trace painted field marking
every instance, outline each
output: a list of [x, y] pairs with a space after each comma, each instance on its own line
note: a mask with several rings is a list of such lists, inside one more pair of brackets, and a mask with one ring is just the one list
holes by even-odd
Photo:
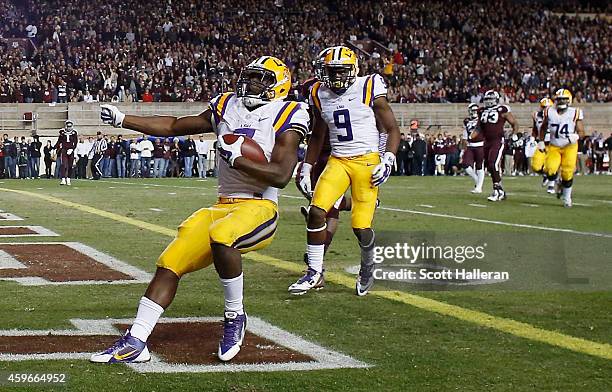
[[175, 195], [178, 193], [174, 192], [168, 192], [168, 195]]
[[476, 207], [481, 208], [487, 208], [487, 206], [485, 205], [473, 203], [469, 203], [468, 206]]
[[60, 235], [48, 229], [41, 226], [32, 226], [28, 225], [26, 226], [0, 226], [0, 230], [7, 229], [14, 229], [16, 230], [21, 229], [25, 229], [30, 231], [33, 233], [15, 234], [0, 234], [0, 238], [28, 237], [56, 237]]
[[[0, 281], [12, 281], [27, 286], [35, 286], [50, 285], [54, 286], [73, 285], [106, 285], [129, 284], [136, 284], [149, 283], [152, 278], [152, 275], [140, 269], [97, 250], [87, 245], [77, 242], [11, 242], [9, 243], [1, 242], [0, 247], [8, 245], [13, 246], [52, 245], [62, 245], [75, 250], [81, 254], [90, 258], [95, 262], [99, 263], [107, 267], [111, 270], [119, 272], [133, 279], [119, 279], [109, 280], [108, 276], [95, 280], [77, 280], [55, 281], [49, 280], [42, 276], [28, 276], [12, 277], [8, 276], [0, 277]], [[0, 270], [5, 269], [27, 269], [28, 266], [18, 261], [15, 257], [4, 250], [0, 249]]]
[[522, 203], [521, 204], [521, 205], [529, 207], [538, 207], [541, 205], [536, 204]]
[[0, 212], [0, 222], [5, 221], [23, 221], [24, 219], [11, 213], [5, 212]]
[[5, 251], [1, 249], [0, 250], [0, 269], [25, 269], [28, 267], [27, 266], [20, 262], [11, 255]]
[[[608, 238], [612, 238], [612, 234], [610, 233], [587, 232], [579, 231], [571, 229], [550, 227], [516, 223], [483, 219], [447, 214], [395, 208], [391, 207], [382, 207], [382, 206], [377, 209], [388, 211], [410, 213], [411, 214], [428, 216], [467, 221], [472, 221], [481, 223], [530, 229], [556, 232], [560, 232], [578, 235]], [[290, 195], [281, 195], [281, 197], [293, 199], [305, 199], [301, 197]]]
[[483, 219], [461, 216], [447, 214], [426, 212], [422, 211], [385, 207], [379, 207], [380, 210], [409, 213], [410, 214], [421, 215], [458, 220], [478, 222], [481, 223], [521, 228], [556, 232], [560, 232], [578, 235], [605, 238], [612, 238], [612, 234], [610, 233], [586, 232], [563, 228], [558, 228], [543, 226], [539, 226], [527, 224], [513, 223], [508, 222]]
[[592, 207], [592, 205], [584, 203], [577, 202], [573, 202], [573, 205], [587, 207]]
[[[612, 361], [612, 344], [596, 342], [536, 327], [530, 324], [469, 309], [428, 298], [396, 290], [374, 291], [368, 295], [376, 296], [416, 307], [423, 310], [440, 314], [530, 340], [539, 342], [581, 353], [607, 359]], [[171, 237], [175, 237], [176, 231], [165, 227], [138, 220], [88, 206], [68, 201], [51, 196], [19, 190], [0, 188], [0, 191], [12, 192], [42, 199], [51, 202], [72, 207], [78, 210], [107, 218]], [[287, 271], [297, 274], [303, 273], [303, 265], [260, 254], [255, 252], [244, 255], [246, 258]], [[326, 273], [326, 279], [330, 282], [354, 289], [354, 278], [347, 275], [330, 271]], [[447, 217], [448, 215], [396, 209], [400, 212], [410, 212], [418, 214]], [[472, 220], [472, 218], [458, 217], [463, 220]], [[528, 228], [543, 229], [536, 225]], [[484, 221], [486, 223], [495, 221]], [[574, 233], [586, 234], [581, 232]]]
[[149, 208], [149, 210], [156, 212], [161, 212], [164, 210], [157, 208]]
[[[315, 370], [349, 368], [367, 368], [371, 366], [342, 353], [325, 348], [284, 330], [253, 316], [249, 316], [247, 330], [253, 334], [259, 336], [280, 346], [314, 359], [314, 361], [295, 361], [271, 363], [238, 364], [230, 363], [200, 364], [168, 363], [153, 353], [149, 363], [126, 363], [125, 365], [140, 373], [178, 373], [229, 372], [252, 371], [259, 372]], [[69, 321], [76, 327], [74, 329], [54, 330], [24, 330], [18, 329], [0, 330], [0, 337], [7, 337], [90, 336], [119, 335], [123, 332], [118, 330], [114, 325], [121, 324], [131, 324], [134, 319], [111, 319], [93, 320], [73, 319]], [[0, 353], [0, 361], [62, 360], [89, 359], [93, 352], [55, 352], [51, 353], [16, 354], [8, 353]], [[158, 324], [212, 323], [219, 324], [219, 317], [186, 317], [182, 318], [161, 318]]]
[[421, 207], [428, 208], [432, 209], [430, 208], [434, 208], [434, 206], [426, 204], [420, 204], [417, 206]]

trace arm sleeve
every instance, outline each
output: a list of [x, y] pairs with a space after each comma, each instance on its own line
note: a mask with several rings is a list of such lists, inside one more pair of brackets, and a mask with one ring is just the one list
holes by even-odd
[[277, 137], [284, 132], [289, 129], [293, 130], [297, 132], [304, 138], [308, 132], [309, 125], [310, 119], [308, 112], [308, 105], [304, 103], [300, 102], [296, 102], [296, 106], [293, 110], [290, 107], [286, 109], [291, 111], [291, 112], [286, 121], [277, 129], [276, 134]]
[[373, 100], [381, 96], [387, 96], [387, 93], [388, 89], [387, 84], [383, 77], [379, 74], [374, 74], [372, 77]]

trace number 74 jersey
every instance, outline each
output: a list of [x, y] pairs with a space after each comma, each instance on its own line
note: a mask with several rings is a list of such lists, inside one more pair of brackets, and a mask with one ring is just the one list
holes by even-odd
[[555, 146], [560, 147], [564, 147], [570, 144], [569, 135], [576, 133], [576, 122], [579, 120], [583, 120], [584, 115], [581, 109], [573, 107], [569, 107], [562, 113], [558, 112], [555, 107], [549, 107], [545, 113], [548, 120], [548, 130], [550, 134], [550, 143]]
[[342, 94], [338, 95], [320, 82], [316, 82], [311, 88], [309, 100], [311, 105], [316, 107], [320, 112], [329, 129], [329, 136], [333, 157], [348, 157], [364, 155], [373, 152], [378, 152], [379, 138], [379, 132], [377, 128], [374, 112], [372, 108], [374, 100], [379, 97], [387, 95], [387, 87], [383, 78], [377, 74], [367, 76], [357, 77], [355, 82]]

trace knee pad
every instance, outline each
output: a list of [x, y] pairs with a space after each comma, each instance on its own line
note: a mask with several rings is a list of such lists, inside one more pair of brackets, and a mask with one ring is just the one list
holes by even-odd
[[564, 188], [569, 188], [571, 187], [573, 183], [573, 179], [569, 179], [571, 180], [562, 180], [561, 183]]
[[375, 240], [375, 232], [371, 229], [353, 229], [358, 239], [360, 247], [364, 250], [370, 250], [374, 248]]

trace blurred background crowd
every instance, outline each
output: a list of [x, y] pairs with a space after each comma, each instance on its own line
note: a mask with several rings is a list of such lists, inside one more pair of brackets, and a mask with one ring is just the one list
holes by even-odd
[[[95, 179], [104, 178], [195, 177], [204, 178], [216, 175], [215, 152], [215, 143], [200, 136], [195, 138], [151, 138], [124, 140], [121, 135], [109, 136], [99, 133], [96, 137], [80, 138], [75, 151], [75, 164], [70, 178]], [[460, 163], [466, 141], [446, 133], [431, 134], [420, 130], [414, 121], [409, 132], [402, 134], [393, 175], [463, 175]], [[0, 178], [58, 178], [60, 169], [56, 148], [49, 139], [44, 145], [37, 136], [10, 139], [5, 134], [0, 143]], [[606, 136], [596, 132], [579, 140], [579, 146], [577, 174], [587, 175], [596, 174], [612, 174], [610, 159], [612, 155], [612, 134]], [[508, 176], [536, 175], [530, 169], [530, 161], [538, 144], [532, 135], [520, 133], [507, 140], [503, 162], [504, 174]], [[444, 163], [441, 171], [436, 171], [436, 161], [442, 155]]]
[[[235, 84], [240, 68], [261, 54], [274, 54], [286, 61], [292, 70], [295, 82], [311, 77], [313, 57], [325, 47], [349, 41], [354, 42], [371, 39], [381, 43], [363, 57], [361, 68], [364, 73], [379, 72], [389, 81], [389, 97], [392, 102], [479, 102], [485, 89], [494, 88], [502, 92], [502, 103], [535, 102], [561, 85], [574, 92], [576, 102], [612, 102], [612, 67], [610, 23], [606, 16], [583, 18], [565, 13], [611, 14], [611, 2], [557, 1], [463, 0], [449, 1], [281, 0], [231, 0], [220, 2], [177, 0], [150, 0], [145, 2], [69, 0], [0, 0], [0, 50], [0, 102], [135, 101], [205, 101]], [[28, 38], [33, 44], [31, 50], [25, 51], [9, 38]]]
[[[100, 131], [96, 137], [79, 137], [77, 146], [74, 150], [74, 165], [69, 177], [79, 179], [173, 177], [198, 177], [202, 179], [216, 175], [214, 144], [200, 136], [194, 139], [190, 137], [182, 138], [157, 138], [153, 137], [124, 140], [122, 135], [113, 136], [103, 135]], [[19, 178], [24, 179], [47, 178], [59, 178], [61, 161], [57, 147], [49, 139], [43, 144], [38, 136], [30, 137], [15, 137], [11, 139], [5, 134], [0, 142], [0, 178]]]

